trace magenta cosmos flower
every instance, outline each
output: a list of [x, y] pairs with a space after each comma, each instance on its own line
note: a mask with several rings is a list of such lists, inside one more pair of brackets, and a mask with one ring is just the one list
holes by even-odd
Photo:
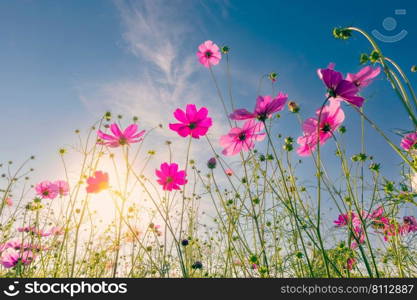
[[320, 120], [320, 124], [318, 124], [318, 120], [320, 113], [320, 109], [316, 111], [317, 117], [308, 119], [304, 122], [303, 127], [303, 135], [297, 139], [297, 143], [301, 146], [297, 149], [297, 153], [301, 156], [306, 156], [310, 155], [314, 151], [317, 146], [317, 143], [320, 142], [320, 145], [324, 144], [332, 135], [335, 130], [341, 125], [344, 120], [345, 116], [343, 111], [340, 106], [340, 102], [332, 100], [330, 104], [323, 107]]
[[160, 165], [160, 170], [156, 170], [155, 173], [158, 178], [157, 182], [162, 186], [164, 191], [180, 190], [180, 185], [184, 185], [187, 183], [186, 174], [185, 170], [178, 171], [178, 164], [174, 163], [168, 164], [170, 163], [164, 163]]
[[247, 151], [254, 148], [255, 144], [255, 141], [260, 141], [264, 139], [266, 134], [260, 132], [264, 127], [263, 123], [254, 121], [253, 119], [245, 122], [242, 128], [236, 127], [231, 129], [229, 133], [225, 135], [220, 138], [220, 145], [225, 149], [221, 152], [225, 155], [230, 156], [237, 154], [242, 150]]
[[121, 146], [128, 145], [142, 141], [142, 137], [146, 131], [144, 130], [138, 132], [138, 127], [135, 123], [130, 125], [122, 132], [119, 126], [115, 123], [110, 125], [110, 130], [113, 135], [107, 134], [98, 129], [97, 133], [100, 140], [99, 140], [98, 144], [105, 145], [114, 148]]
[[208, 115], [208, 111], [206, 107], [203, 107], [198, 110], [194, 104], [187, 104], [185, 113], [181, 108], [174, 111], [174, 116], [180, 123], [169, 124], [170, 129], [177, 132], [180, 136], [185, 137], [190, 135], [194, 138], [199, 139], [200, 136], [204, 136], [212, 125], [212, 119]]
[[417, 221], [415, 217], [411, 216], [407, 216], [403, 217], [403, 225], [400, 226], [400, 233], [404, 235], [409, 233], [412, 232], [417, 232]]
[[318, 74], [320, 78], [328, 89], [328, 98], [333, 99], [342, 100], [347, 102], [358, 107], [362, 106], [365, 99], [357, 95], [359, 89], [353, 82], [343, 79], [342, 73], [333, 70], [334, 65], [330, 64], [327, 69], [319, 69]]
[[346, 80], [351, 82], [355, 84], [359, 89], [363, 88], [369, 85], [375, 77], [377, 77], [380, 73], [380, 67], [374, 68], [370, 66], [363, 67], [358, 73], [354, 74], [348, 73], [346, 77]]
[[25, 265], [27, 265], [31, 263], [34, 259], [35, 258], [34, 254], [30, 251], [23, 251], [23, 252], [15, 250], [16, 249], [9, 248], [2, 253], [0, 257], [0, 263], [6, 268], [12, 268], [16, 266], [20, 262]]
[[270, 96], [259, 96], [256, 101], [256, 106], [255, 104], [254, 112], [250, 112], [245, 109], [238, 109], [228, 116], [231, 120], [236, 120], [257, 119], [261, 121], [264, 121], [269, 118], [275, 113], [282, 110], [289, 96], [280, 92], [274, 99]]
[[58, 196], [59, 192], [59, 189], [57, 185], [56, 184], [49, 181], [42, 181], [35, 186], [35, 190], [38, 196], [39, 196], [43, 199], [54, 199]]
[[417, 132], [413, 132], [406, 135], [404, 137], [401, 142], [401, 146], [405, 151], [409, 151], [416, 146], [417, 140]]
[[219, 47], [214, 43], [210, 40], [207, 40], [198, 47], [197, 57], [199, 58], [199, 62], [207, 68], [211, 66], [216, 65], [220, 62], [221, 58], [221, 53]]

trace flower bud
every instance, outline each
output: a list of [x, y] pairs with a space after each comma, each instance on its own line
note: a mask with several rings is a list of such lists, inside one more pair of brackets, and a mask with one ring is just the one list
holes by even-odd
[[276, 82], [278, 77], [278, 74], [276, 72], [272, 72], [268, 74], [268, 78], [273, 82]]
[[106, 121], [110, 121], [112, 116], [111, 114], [112, 113], [108, 111], [107, 113], [106, 111], [104, 118], [105, 116]]
[[203, 267], [202, 263], [200, 261], [196, 261], [192, 266], [192, 269], [202, 269]]
[[288, 104], [288, 108], [290, 112], [294, 113], [298, 113], [300, 110], [300, 108], [297, 103], [293, 101], [289, 101]]
[[411, 72], [417, 72], [417, 65], [413, 65], [411, 68]]
[[369, 56], [367, 54], [363, 53], [360, 55], [360, 56], [359, 60], [361, 65], [365, 64], [365, 63], [369, 62]]
[[224, 46], [221, 48], [221, 52], [224, 54], [228, 54], [230, 51], [230, 47], [229, 47], [225, 45], [226, 46]]
[[340, 27], [338, 28], [334, 28], [333, 31], [333, 36], [337, 39], [347, 40], [348, 39], [351, 37], [351, 30], [344, 28], [340, 28]]
[[370, 55], [369, 59], [371, 63], [376, 63], [381, 57], [380, 53], [377, 51], [375, 50], [374, 49]]
[[210, 169], [215, 169], [217, 164], [216, 158], [214, 157], [213, 157], [209, 159], [207, 163], [207, 167]]

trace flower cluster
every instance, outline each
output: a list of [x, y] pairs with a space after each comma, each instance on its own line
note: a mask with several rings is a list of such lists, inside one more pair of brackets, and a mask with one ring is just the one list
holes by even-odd
[[400, 234], [405, 235], [412, 232], [417, 232], [417, 220], [412, 216], [405, 216], [401, 225], [388, 217], [385, 213], [384, 208], [381, 206], [368, 215], [366, 212], [362, 211], [360, 216], [356, 213], [352, 211], [348, 212], [349, 213], [339, 215], [337, 220], [333, 221], [336, 227], [346, 227], [350, 228], [355, 240], [351, 244], [351, 248], [354, 249], [358, 247], [357, 240], [361, 244], [365, 242], [365, 229], [368, 223], [374, 228], [376, 233], [381, 233], [385, 241], [389, 241], [390, 237]]

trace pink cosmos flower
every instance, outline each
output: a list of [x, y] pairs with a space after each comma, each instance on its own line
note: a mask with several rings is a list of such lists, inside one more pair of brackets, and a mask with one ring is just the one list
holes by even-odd
[[378, 208], [373, 211], [370, 215], [370, 218], [375, 219], [381, 218], [383, 216], [384, 212], [384, 208], [381, 206], [378, 207]]
[[110, 130], [113, 135], [107, 134], [98, 129], [97, 134], [99, 138], [98, 144], [105, 145], [109, 147], [115, 148], [121, 146], [128, 145], [142, 141], [142, 137], [146, 131], [144, 130], [138, 132], [138, 128], [137, 124], [131, 124], [122, 132], [119, 126], [115, 123], [110, 125]]
[[400, 227], [400, 233], [403, 235], [413, 232], [417, 232], [417, 221], [415, 217], [411, 216], [406, 216], [404, 217], [403, 218], [403, 223]]
[[12, 268], [14, 267], [20, 262], [25, 265], [29, 264], [34, 260], [35, 256], [31, 251], [17, 251], [11, 248], [9, 248], [2, 253], [0, 257], [0, 263], [6, 268]]
[[[360, 216], [356, 213], [351, 211], [347, 213], [339, 215], [337, 220], [334, 221], [336, 227], [352, 226], [351, 227], [354, 239], [352, 241], [350, 247], [351, 249], [355, 249], [360, 245], [358, 244], [363, 244], [365, 241], [365, 235], [363, 229], [363, 225]], [[367, 218], [367, 214], [365, 212], [361, 212], [362, 216], [362, 220]]]
[[383, 230], [384, 238], [385, 241], [389, 241], [389, 240], [392, 236], [396, 236], [399, 232], [399, 228], [394, 224], [387, 223], [389, 224], [384, 224]]
[[212, 125], [212, 120], [208, 115], [208, 111], [206, 107], [203, 107], [198, 110], [194, 104], [187, 104], [185, 113], [181, 108], [174, 111], [174, 117], [181, 123], [169, 124], [170, 129], [177, 132], [181, 137], [186, 137], [190, 135], [194, 138], [199, 139], [200, 136], [204, 136]]
[[266, 134], [260, 132], [264, 127], [263, 123], [251, 119], [245, 122], [242, 128], [236, 127], [231, 129], [228, 134], [221, 137], [220, 142], [221, 146], [224, 147], [223, 154], [229, 156], [237, 154], [241, 151], [247, 151], [254, 148], [255, 144], [255, 141], [260, 141], [264, 139]]
[[36, 226], [27, 226], [25, 227], [20, 227], [18, 228], [18, 232], [23, 232], [28, 233], [32, 235], [35, 235], [41, 237], [46, 237], [50, 235], [50, 233], [44, 231], [35, 227]]
[[341, 214], [339, 215], [337, 220], [334, 221], [335, 226], [338, 227], [343, 227], [348, 225], [349, 221], [352, 217], [355, 218], [356, 216], [356, 214], [354, 213], [348, 213], [346, 214]]
[[13, 206], [13, 200], [9, 197], [8, 196], [5, 200], [6, 205], [10, 207]]
[[255, 108], [253, 114], [245, 109], [238, 109], [228, 116], [231, 120], [236, 120], [257, 119], [261, 121], [264, 121], [272, 116], [272, 114], [282, 110], [283, 109], [288, 98], [288, 95], [284, 94], [280, 92], [274, 99], [270, 96], [260, 96], [257, 98]]
[[358, 226], [353, 228], [353, 233], [354, 233], [353, 237], [354, 237], [353, 241], [351, 243], [350, 247], [351, 249], [355, 249], [359, 247], [359, 244], [363, 244], [365, 241], [365, 234], [362, 228]]
[[198, 47], [197, 57], [199, 58], [199, 62], [207, 68], [216, 65], [220, 62], [221, 58], [221, 55], [219, 47], [210, 40], [207, 40]]
[[38, 183], [35, 187], [35, 191], [36, 191], [38, 196], [39, 196], [43, 199], [55, 199], [58, 195], [59, 192], [58, 187], [56, 184], [49, 181], [45, 181]]
[[58, 194], [62, 197], [68, 195], [69, 191], [69, 186], [67, 182], [63, 180], [59, 180], [54, 182], [58, 189]]
[[54, 235], [56, 236], [65, 234], [64, 233], [64, 228], [56, 226], [55, 226], [51, 228], [49, 232], [50, 235]]
[[174, 163], [168, 164], [170, 163], [165, 163], [161, 164], [160, 169], [155, 171], [156, 175], [159, 179], [156, 181], [163, 186], [163, 190], [167, 191], [178, 190], [180, 189], [180, 185], [185, 185], [187, 182], [186, 177], [186, 173], [184, 170], [178, 171], [178, 164]]
[[417, 132], [412, 132], [414, 133], [410, 133], [405, 136], [404, 137], [401, 142], [401, 147], [406, 151], [410, 151], [410, 149], [414, 148], [417, 142]]
[[93, 176], [91, 176], [87, 179], [87, 183], [88, 185], [86, 188], [87, 193], [98, 193], [108, 188], [109, 186], [109, 177], [107, 173], [100, 171], [96, 171]]
[[363, 67], [358, 73], [354, 74], [348, 73], [346, 77], [346, 80], [351, 82], [355, 84], [359, 89], [363, 88], [369, 85], [375, 77], [377, 77], [380, 73], [380, 67], [374, 68], [370, 66]]
[[358, 107], [362, 106], [365, 99], [357, 95], [359, 88], [355, 84], [349, 81], [344, 79], [341, 73], [333, 70], [333, 65], [325, 69], [319, 69], [318, 72], [320, 78], [328, 89], [328, 98], [333, 99], [342, 100], [347, 102]]
[[354, 258], [348, 258], [347, 260], [347, 264], [346, 266], [348, 270], [352, 270], [354, 266], [356, 263], [356, 259]]
[[47, 248], [34, 244], [26, 243], [22, 243], [22, 241], [20, 240], [9, 240], [9, 241], [3, 244], [0, 244], [0, 253], [9, 248], [13, 249], [17, 251], [31, 251], [38, 252], [42, 250], [46, 250]]
[[[360, 227], [362, 223], [360, 217], [357, 213], [350, 211], [345, 214], [341, 214], [339, 215], [337, 220], [334, 221], [335, 226], [338, 227], [343, 227], [349, 225], [350, 221], [351, 222], [353, 227]], [[366, 213], [364, 212], [362, 212], [362, 219], [366, 219]]]
[[331, 139], [333, 133], [342, 123], [344, 121], [345, 115], [338, 101], [330, 101], [330, 104], [323, 107], [321, 114], [320, 120], [320, 124], [318, 124], [318, 120], [320, 115], [320, 109], [316, 111], [317, 118], [310, 118], [305, 121], [303, 125], [303, 135], [297, 139], [297, 143], [301, 146], [297, 149], [297, 153], [301, 156], [306, 156], [310, 155], [314, 151], [317, 146], [318, 141], [320, 145], [324, 144], [330, 137]]

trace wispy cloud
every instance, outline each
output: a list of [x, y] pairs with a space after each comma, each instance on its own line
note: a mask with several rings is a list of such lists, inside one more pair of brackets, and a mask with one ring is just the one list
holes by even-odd
[[[203, 67], [198, 64], [195, 53], [197, 47], [199, 31], [199, 18], [195, 11], [206, 11], [195, 6], [196, 2], [182, 1], [147, 0], [139, 1], [130, 1], [116, 0], [115, 4], [119, 12], [123, 30], [123, 39], [125, 43], [125, 48], [137, 58], [133, 61], [140, 69], [140, 74], [134, 78], [122, 78], [96, 86], [83, 87], [80, 91], [80, 97], [84, 104], [92, 110], [98, 113], [108, 109], [128, 115], [137, 115], [145, 127], [152, 127], [160, 123], [165, 124], [172, 119], [172, 111], [178, 107], [183, 107], [188, 103], [207, 106], [211, 116], [222, 120], [222, 115], [208, 73], [203, 72]], [[217, 136], [221, 132], [218, 121], [211, 131], [212, 136]], [[223, 16], [227, 7], [218, 2], [222, 9]]]

